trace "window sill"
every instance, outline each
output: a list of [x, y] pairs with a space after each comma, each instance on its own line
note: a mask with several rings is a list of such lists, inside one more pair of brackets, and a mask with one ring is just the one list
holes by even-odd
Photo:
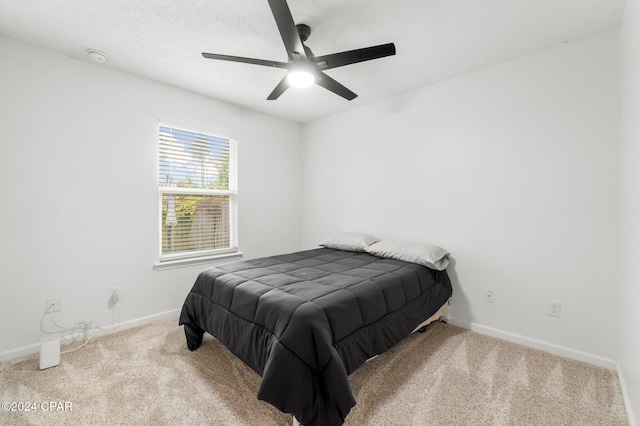
[[191, 258], [161, 261], [155, 262], [152, 269], [158, 271], [205, 264], [219, 264], [230, 260], [243, 258], [242, 252], [237, 251], [237, 252], [213, 255]]

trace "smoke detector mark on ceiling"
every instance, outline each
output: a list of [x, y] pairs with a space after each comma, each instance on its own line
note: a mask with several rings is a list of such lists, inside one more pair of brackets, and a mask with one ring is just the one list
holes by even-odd
[[89, 49], [88, 48], [87, 53], [90, 59], [94, 62], [99, 63], [101, 64], [106, 62], [108, 58], [107, 54], [101, 51], [93, 49]]

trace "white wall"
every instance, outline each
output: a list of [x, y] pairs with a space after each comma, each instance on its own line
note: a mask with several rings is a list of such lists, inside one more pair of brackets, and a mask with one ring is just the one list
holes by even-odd
[[299, 165], [301, 126], [89, 63], [0, 37], [0, 328], [0, 359], [35, 349], [40, 337], [39, 325], [47, 297], [61, 295], [62, 307], [56, 320], [69, 324], [86, 320], [103, 326], [111, 323], [111, 313], [107, 307], [107, 288], [119, 285], [121, 320], [130, 322], [180, 308], [202, 265], [158, 272], [151, 270], [158, 253], [157, 121], [202, 127], [239, 140], [239, 245], [247, 258], [300, 249]]
[[[303, 247], [313, 247], [328, 232], [349, 230], [369, 232], [381, 238], [397, 238], [435, 243], [451, 251], [456, 260], [453, 270], [454, 286], [451, 315], [459, 324], [476, 325], [555, 345], [586, 353], [591, 360], [602, 358], [601, 365], [615, 365], [616, 341], [612, 328], [617, 320], [619, 181], [619, 54], [618, 31], [564, 44], [542, 52], [465, 75], [304, 125], [303, 161]], [[546, 314], [547, 300], [562, 301], [562, 318], [555, 318]], [[483, 302], [484, 288], [495, 289], [495, 304]]]
[[622, 86], [621, 179], [620, 276], [619, 308], [621, 312], [621, 332], [619, 362], [619, 372], [625, 383], [628, 397], [628, 410], [636, 417], [640, 416], [640, 310], [637, 305], [640, 299], [640, 209], [640, 2], [628, 0], [621, 32], [621, 78]]

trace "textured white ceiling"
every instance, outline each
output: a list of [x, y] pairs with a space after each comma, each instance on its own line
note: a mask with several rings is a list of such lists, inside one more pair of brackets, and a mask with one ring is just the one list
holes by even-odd
[[276, 102], [265, 99], [286, 72], [282, 69], [203, 59], [201, 51], [287, 62], [287, 56], [276, 25], [266, 0], [1, 0], [0, 5], [0, 34], [59, 52], [74, 58], [88, 60], [86, 49], [100, 49], [110, 56], [105, 66], [166, 83], [239, 105], [299, 122], [304, 122], [359, 106], [388, 96], [541, 50], [567, 41], [618, 27], [622, 20], [625, 0], [305, 0], [288, 0], [295, 23], [306, 23], [313, 28], [307, 43], [316, 56], [391, 42], [396, 44], [397, 55], [326, 71], [330, 75], [360, 96], [350, 102], [317, 86], [306, 89], [288, 89]]

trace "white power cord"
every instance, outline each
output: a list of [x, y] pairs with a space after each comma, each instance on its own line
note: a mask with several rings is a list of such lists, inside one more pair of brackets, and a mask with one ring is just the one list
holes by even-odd
[[[93, 337], [93, 333], [97, 329], [105, 333], [109, 331], [97, 326], [94, 322], [88, 321], [82, 321], [77, 323], [72, 327], [62, 326], [57, 323], [53, 314], [53, 306], [49, 306], [42, 315], [40, 323], [40, 328], [43, 333], [47, 334], [70, 333], [68, 337], [72, 337], [72, 341], [69, 344], [76, 342], [80, 336], [84, 336], [85, 342], [76, 348], [61, 352], [59, 354], [64, 354], [76, 351], [86, 346]], [[112, 327], [110, 331], [113, 331], [119, 328], [121, 324], [119, 313], [117, 310], [117, 303], [119, 300], [118, 294], [113, 294], [110, 300], [110, 306], [112, 310]], [[49, 313], [52, 324], [60, 330], [55, 331], [49, 331], [44, 328], [44, 318]], [[117, 315], [118, 325], [114, 324]], [[77, 332], [79, 333], [78, 335], [74, 334]]]

